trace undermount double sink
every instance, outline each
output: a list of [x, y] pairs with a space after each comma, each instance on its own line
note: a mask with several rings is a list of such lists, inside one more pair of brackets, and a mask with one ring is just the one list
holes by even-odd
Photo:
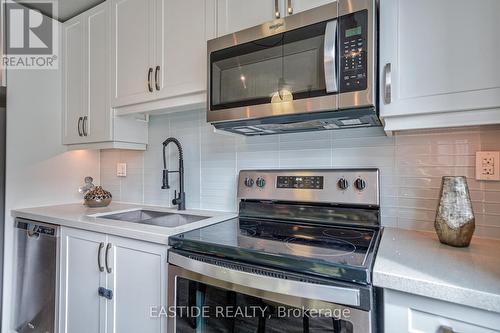
[[208, 216], [203, 216], [165, 212], [149, 210], [143, 210], [138, 210], [116, 213], [99, 216], [101, 218], [110, 219], [135, 223], [149, 225], [153, 225], [172, 228], [210, 218]]

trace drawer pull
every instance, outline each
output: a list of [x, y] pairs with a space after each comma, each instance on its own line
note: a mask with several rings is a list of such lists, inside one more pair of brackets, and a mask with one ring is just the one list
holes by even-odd
[[457, 333], [459, 332], [455, 332], [451, 327], [445, 326], [440, 326], [438, 330], [438, 333]]

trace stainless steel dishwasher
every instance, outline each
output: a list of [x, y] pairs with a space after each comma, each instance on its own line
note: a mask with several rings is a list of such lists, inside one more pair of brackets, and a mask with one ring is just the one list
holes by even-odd
[[18, 218], [15, 220], [16, 230], [16, 243], [15, 292], [15, 306], [13, 316], [13, 329], [20, 333], [55, 333], [56, 288], [59, 227], [54, 225]]

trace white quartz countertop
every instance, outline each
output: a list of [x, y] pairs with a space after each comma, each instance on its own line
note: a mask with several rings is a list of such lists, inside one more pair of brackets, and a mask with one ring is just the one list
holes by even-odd
[[[199, 210], [189, 210], [179, 211], [174, 208], [144, 205], [120, 203], [111, 203], [108, 207], [100, 208], [90, 208], [85, 206], [81, 203], [18, 209], [11, 211], [12, 216], [53, 224], [103, 233], [163, 244], [168, 244], [168, 237], [177, 234], [220, 222], [237, 217], [237, 213], [233, 213]], [[210, 218], [172, 228], [122, 221], [107, 219], [98, 216], [138, 209], [143, 209], [193, 215], [206, 216]]]
[[385, 227], [376, 258], [373, 274], [373, 284], [379, 287], [391, 289], [451, 302], [500, 313], [500, 241], [482, 238], [473, 238], [470, 246], [466, 248], [456, 248], [439, 243], [436, 233], [412, 231]]

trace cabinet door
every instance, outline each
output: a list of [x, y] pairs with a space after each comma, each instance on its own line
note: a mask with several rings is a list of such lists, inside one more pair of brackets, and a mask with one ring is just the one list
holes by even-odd
[[246, 0], [217, 0], [217, 35], [220, 36], [238, 31], [247, 28], [258, 25], [271, 20], [275, 19], [276, 10], [275, 6], [277, 1], [279, 11], [282, 18], [284, 14], [283, 0], [254, 0], [250, 1]]
[[324, 5], [328, 3], [335, 2], [332, 0], [284, 0], [285, 2], [285, 7], [287, 15], [295, 14], [300, 12]]
[[[497, 35], [500, 30], [500, 21], [497, 16], [500, 11], [500, 2], [496, 0], [475, 1], [473, 9], [469, 0], [444, 0], [440, 1], [426, 0], [385, 0], [380, 2], [380, 92], [380, 115], [388, 120], [392, 117], [443, 113], [451, 111], [486, 110], [500, 106], [500, 63], [497, 58], [500, 51], [500, 40]], [[451, 124], [459, 125], [459, 120], [445, 116], [433, 119], [438, 125], [447, 126]], [[391, 80], [391, 101], [384, 101], [384, 94], [387, 90], [384, 86], [386, 76]], [[470, 115], [463, 125], [473, 124], [474, 116]], [[414, 118], [407, 120], [417, 125], [423, 124]]]
[[429, 332], [457, 332], [480, 333], [500, 333], [500, 314], [493, 312], [467, 306], [466, 304], [457, 304], [406, 293], [388, 289], [383, 290], [384, 321], [384, 332], [412, 333]]
[[206, 79], [207, 67], [207, 40], [215, 37], [215, 0], [200, 1], [194, 0], [175, 1], [171, 0], [156, 0], [156, 59], [154, 79], [157, 98], [163, 98], [194, 93], [205, 92], [207, 83]]
[[111, 112], [109, 104], [109, 90], [110, 28], [110, 18], [109, 3], [105, 2], [85, 12], [86, 18], [86, 93], [87, 101], [86, 105], [88, 116], [84, 123], [87, 142], [108, 141], [112, 139], [111, 134]]
[[143, 102], [153, 98], [153, 92], [149, 92], [148, 81], [148, 72], [153, 70], [154, 56], [153, 52], [154, 32], [154, 0], [112, 0], [112, 83], [113, 89], [112, 96], [112, 106], [123, 106]]
[[162, 306], [166, 306], [167, 257], [166, 256], [168, 247], [124, 238], [109, 236], [108, 241], [112, 246], [110, 254], [111, 272], [108, 276], [109, 289], [113, 290], [114, 296], [108, 310], [108, 333], [138, 332], [145, 333], [162, 333], [166, 331], [166, 318], [152, 318], [150, 315], [152, 306], [158, 309]]
[[104, 255], [104, 245], [106, 241], [106, 236], [102, 234], [68, 228], [61, 228], [61, 235], [60, 296], [59, 319], [60, 333], [75, 333], [104, 332], [105, 324], [105, 314], [106, 300], [98, 295], [99, 286], [105, 287], [105, 273], [101, 272], [98, 265], [98, 256], [100, 252], [102, 260]]
[[85, 42], [84, 13], [63, 24], [63, 57], [64, 61], [63, 80], [63, 108], [64, 124], [63, 143], [67, 144], [76, 143], [81, 143], [85, 141], [82, 130], [83, 117], [85, 116], [85, 72]]
[[[156, 0], [156, 61], [154, 79], [157, 98], [162, 98], [206, 91], [207, 53], [207, 40], [215, 36], [215, 15], [210, 15], [209, 11], [215, 7], [215, 0], [202, 1], [192, 0], [177, 1], [173, 0]], [[185, 19], [189, 14], [189, 20]]]

